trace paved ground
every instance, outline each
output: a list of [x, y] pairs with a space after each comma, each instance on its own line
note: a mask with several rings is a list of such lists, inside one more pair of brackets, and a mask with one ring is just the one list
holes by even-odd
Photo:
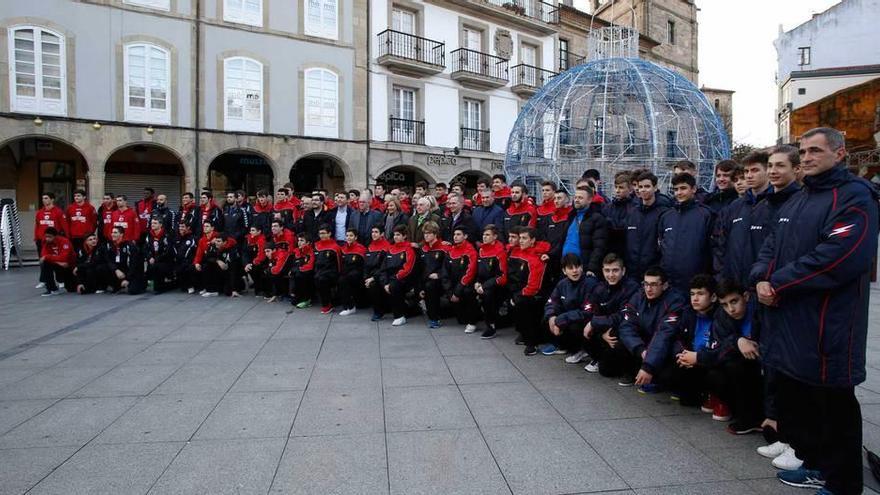
[[[395, 329], [387, 322], [371, 323], [363, 312], [347, 318], [323, 316], [314, 308], [286, 314], [289, 305], [268, 305], [251, 297], [206, 299], [179, 294], [40, 298], [34, 287], [35, 269], [0, 273], [0, 493], [270, 493], [454, 494], [523, 493], [756, 494], [803, 493], [777, 484], [770, 464], [754, 453], [760, 437], [738, 438], [725, 433], [721, 424], [658, 396], [646, 397], [551, 357], [524, 357], [507, 330], [495, 341], [483, 341], [453, 325], [429, 332], [420, 320]], [[859, 389], [865, 420], [865, 443], [880, 451], [880, 371], [871, 367], [867, 383]], [[880, 338], [876, 322], [869, 340], [869, 364], [880, 368]], [[880, 322], [880, 304], [874, 302], [872, 321]]]

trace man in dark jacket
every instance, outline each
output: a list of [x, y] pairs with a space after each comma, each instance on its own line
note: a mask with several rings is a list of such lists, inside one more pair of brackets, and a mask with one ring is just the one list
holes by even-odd
[[234, 191], [226, 194], [226, 203], [223, 208], [223, 217], [224, 233], [229, 237], [235, 240], [237, 248], [241, 251], [247, 246], [243, 239], [248, 232], [250, 219], [245, 210], [241, 208], [236, 199]]
[[574, 210], [571, 214], [562, 252], [563, 256], [570, 253], [580, 257], [585, 271], [588, 276], [597, 276], [601, 271], [603, 258], [606, 253], [606, 246], [608, 238], [607, 222], [600, 212], [601, 206], [593, 202], [594, 190], [589, 186], [584, 185], [577, 188], [574, 199]]
[[378, 211], [371, 209], [372, 195], [369, 190], [364, 190], [357, 199], [357, 209], [351, 212], [349, 216], [349, 220], [348, 228], [355, 229], [357, 233], [358, 242], [368, 248], [371, 241], [371, 229], [375, 226], [380, 224], [382, 219], [382, 214]]
[[480, 204], [474, 209], [473, 218], [479, 231], [482, 232], [487, 225], [494, 225], [500, 230], [502, 226], [504, 215], [504, 211], [499, 205], [495, 204], [494, 195], [491, 190], [484, 190], [480, 195]]
[[528, 189], [526, 185], [518, 182], [513, 184], [510, 189], [510, 202], [504, 214], [502, 240], [507, 237], [512, 227], [518, 226], [536, 228], [537, 226], [537, 211], [528, 196]]
[[661, 259], [661, 266], [668, 276], [670, 285], [682, 292], [686, 292], [691, 278], [697, 274], [706, 272], [711, 268], [712, 256], [710, 249], [710, 237], [714, 220], [712, 211], [695, 200], [696, 182], [693, 176], [686, 174], [678, 174], [672, 180], [677, 203], [675, 207], [664, 213], [660, 219], [658, 230]]
[[633, 192], [631, 172], [621, 171], [614, 175], [614, 198], [609, 202], [604, 204], [602, 212], [608, 221], [609, 238], [607, 247], [609, 252], [613, 252], [622, 255], [625, 249], [626, 219], [632, 209], [638, 206], [637, 198]]
[[846, 155], [843, 135], [835, 129], [817, 128], [803, 134], [800, 143], [801, 167], [804, 173], [804, 186], [780, 208], [777, 227], [766, 240], [752, 271], [759, 302], [764, 305], [765, 330], [761, 336], [764, 364], [777, 372], [777, 404], [781, 423], [800, 441], [793, 441], [797, 457], [804, 460], [804, 467], [796, 471], [779, 472], [778, 478], [785, 483], [818, 487], [820, 482], [833, 494], [854, 494], [863, 491], [861, 413], [853, 388], [865, 380], [865, 362], [871, 266], [877, 251], [878, 221], [878, 193], [870, 183], [851, 174], [843, 162]]
[[474, 239], [478, 238], [478, 231], [476, 223], [470, 214], [464, 208], [464, 198], [456, 194], [451, 194], [447, 195], [446, 206], [449, 214], [442, 216], [440, 225], [441, 231], [441, 239], [447, 242], [452, 242], [453, 235], [455, 228], [462, 228], [467, 235], [467, 239]]
[[765, 152], [750, 152], [742, 160], [746, 181], [749, 187], [744, 196], [736, 200], [727, 208], [722, 210], [715, 224], [712, 236], [714, 269], [719, 279], [727, 279], [734, 280], [744, 286], [748, 285], [749, 273], [764, 239], [762, 232], [768, 210], [765, 203], [761, 203], [771, 191], [767, 175], [767, 162], [769, 155]]
[[308, 234], [308, 239], [313, 240], [318, 239], [318, 230], [321, 225], [332, 223], [325, 210], [325, 197], [321, 194], [313, 194], [311, 202], [311, 210], [304, 211], [300, 220], [297, 232], [304, 232]]
[[[620, 323], [619, 339], [630, 355], [630, 369], [625, 373], [620, 385], [638, 385], [643, 392], [652, 392], [656, 390], [654, 378], [664, 372], [664, 368], [671, 365], [671, 352], [673, 339], [678, 334], [679, 320], [685, 305], [685, 301], [679, 292], [670, 289], [665, 272], [661, 268], [653, 267], [645, 271], [643, 282], [643, 290], [636, 293], [625, 306], [623, 310], [624, 320]], [[638, 369], [634, 379], [626, 373], [632, 373]]]
[[327, 210], [326, 219], [332, 228], [332, 237], [340, 246], [346, 243], [346, 233], [351, 215], [353, 211], [349, 204], [347, 192], [337, 192], [334, 197], [335, 207], [328, 211]]
[[657, 185], [658, 179], [652, 172], [642, 172], [637, 178], [637, 194], [639, 198], [639, 204], [630, 210], [625, 221], [626, 230], [625, 237], [625, 250], [623, 255], [629, 276], [635, 280], [640, 281], [646, 269], [651, 266], [658, 265], [660, 261], [660, 252], [658, 242], [657, 244], [659, 220], [667, 208], [659, 204], [657, 200]]

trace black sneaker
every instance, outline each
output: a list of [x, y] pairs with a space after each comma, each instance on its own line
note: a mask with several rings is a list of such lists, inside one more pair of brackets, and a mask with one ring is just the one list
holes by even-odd
[[626, 375], [623, 375], [618, 381], [618, 385], [622, 387], [630, 387], [634, 385], [635, 381], [634, 377]]
[[524, 354], [527, 356], [532, 356], [537, 354], [537, 350], [535, 346], [534, 346], [528, 345], [530, 346], [526, 346], [524, 350]]
[[743, 435], [760, 432], [762, 431], [760, 424], [751, 424], [738, 421], [734, 421], [727, 426], [727, 431], [732, 434], [737, 435]]
[[518, 336], [517, 337], [515, 340], [515, 345], [525, 345], [525, 342], [523, 338], [524, 337]]
[[488, 327], [482, 332], [481, 337], [481, 339], [491, 339], [495, 338], [496, 334], [496, 331], [494, 327]]

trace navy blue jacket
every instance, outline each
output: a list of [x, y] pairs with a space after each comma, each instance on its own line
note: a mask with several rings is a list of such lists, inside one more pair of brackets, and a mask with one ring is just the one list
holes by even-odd
[[[494, 203], [491, 207], [480, 206], [473, 209], [472, 217], [481, 235], [483, 230], [487, 225], [492, 224], [498, 228], [499, 232], [503, 229], [504, 211], [501, 207]], [[474, 239], [475, 242], [480, 240], [478, 239]]]
[[623, 318], [619, 330], [620, 341], [633, 356], [640, 357], [642, 351], [648, 350], [640, 368], [655, 375], [670, 359], [673, 341], [679, 332], [680, 317], [685, 306], [685, 301], [681, 294], [673, 289], [665, 290], [659, 298], [652, 300], [647, 299], [643, 290], [636, 293], [625, 306], [623, 310]]
[[710, 272], [712, 260], [710, 239], [714, 215], [710, 209], [694, 200], [677, 204], [661, 216], [658, 229], [661, 258], [661, 266], [668, 277], [670, 285], [685, 292], [693, 275]]
[[703, 204], [710, 208], [714, 212], [717, 214], [733, 202], [739, 197], [734, 186], [727, 189], [717, 189], [705, 197]]
[[625, 247], [624, 258], [628, 275], [636, 281], [641, 281], [645, 270], [650, 267], [660, 263], [660, 253], [658, 241], [658, 234], [659, 220], [663, 213], [668, 209], [655, 201], [651, 206], [645, 206], [640, 202], [636, 207], [631, 209], [626, 219]]
[[764, 331], [760, 334], [765, 364], [795, 379], [812, 384], [851, 387], [865, 381], [865, 361], [871, 264], [877, 252], [878, 220], [878, 193], [872, 184], [851, 174], [842, 163], [822, 173], [804, 178], [804, 188], [794, 194], [779, 210], [777, 227], [768, 237], [752, 270], [752, 282], [768, 281], [776, 292], [777, 305], [763, 308]]
[[613, 286], [604, 281], [598, 283], [587, 296], [582, 305], [582, 320], [591, 322], [593, 330], [602, 333], [608, 330], [613, 330], [615, 335], [623, 318], [623, 309], [625, 305], [640, 289], [640, 284], [626, 276], [617, 284]]
[[[689, 305], [684, 311], [681, 320], [679, 333], [673, 346], [672, 354], [676, 355], [684, 350], [697, 351], [697, 365], [705, 367], [712, 367], [740, 355], [737, 344], [738, 339], [742, 336], [740, 331], [741, 323], [733, 319], [721, 308], [717, 306], [712, 310], [713, 318], [710, 328], [710, 333], [707, 347], [695, 350], [693, 344], [697, 321], [697, 313]], [[751, 313], [748, 317], [752, 317]]]
[[567, 277], [563, 277], [556, 285], [544, 306], [544, 319], [548, 321], [550, 317], [556, 317], [556, 325], [561, 327], [582, 322], [581, 306], [585, 298], [599, 283], [595, 277], [583, 275], [577, 282], [573, 282]]
[[627, 198], [621, 199], [616, 197], [609, 202], [604, 204], [602, 212], [608, 222], [608, 243], [607, 250], [622, 256], [625, 248], [626, 220], [631, 211], [638, 206], [638, 201], [633, 195]]
[[712, 236], [713, 268], [719, 279], [728, 279], [737, 281], [744, 287], [748, 285], [750, 271], [764, 240], [763, 229], [769, 215], [769, 209], [766, 202], [762, 202], [772, 192], [769, 188], [757, 196], [750, 190], [742, 197], [733, 202], [729, 207], [725, 208], [717, 218]]

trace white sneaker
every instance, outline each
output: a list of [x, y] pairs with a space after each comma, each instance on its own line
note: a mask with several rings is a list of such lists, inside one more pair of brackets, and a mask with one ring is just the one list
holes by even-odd
[[41, 282], [37, 283], [39, 284], [36, 284], [35, 289], [41, 289], [45, 288], [45, 283]]
[[585, 351], [582, 350], [566, 357], [565, 362], [569, 364], [578, 364], [582, 362], [588, 358], [589, 354]]
[[474, 333], [477, 329], [476, 325], [471, 324], [467, 324], [465, 327], [464, 331], [466, 334], [470, 334]]
[[187, 289], [187, 293], [189, 294], [193, 294], [195, 293], [195, 289], [191, 287]]
[[393, 320], [391, 325], [394, 326], [400, 326], [405, 325], [407, 321], [405, 317], [400, 317]]
[[787, 444], [779, 441], [775, 442], [775, 443], [763, 446], [757, 447], [757, 453], [763, 457], [773, 459], [783, 454], [783, 452], [790, 446]]
[[99, 289], [95, 291], [95, 294], [104, 294], [105, 292], [105, 290]]
[[203, 295], [208, 292], [207, 291], [206, 289], [203, 289], [199, 291], [200, 296], [201, 295]]
[[201, 293], [202, 297], [216, 297], [220, 294], [216, 292], [209, 292], [205, 291], [207, 292]]
[[58, 285], [59, 289], [63, 289], [65, 288], [65, 284], [62, 282], [60, 282], [56, 285]]
[[356, 313], [356, 308], [350, 308], [340, 311], [339, 314], [341, 316], [348, 316]]
[[419, 303], [419, 305], [421, 309], [423, 314], [426, 314], [427, 312], [426, 303], [424, 300], [420, 300]]
[[781, 455], [778, 456], [772, 460], [771, 464], [778, 469], [782, 470], [791, 471], [796, 470], [801, 468], [803, 464], [803, 460], [797, 458], [794, 450], [789, 446], [787, 446]]
[[595, 373], [599, 372], [599, 365], [598, 361], [593, 360], [584, 367], [585, 371], [589, 372], [590, 373]]

